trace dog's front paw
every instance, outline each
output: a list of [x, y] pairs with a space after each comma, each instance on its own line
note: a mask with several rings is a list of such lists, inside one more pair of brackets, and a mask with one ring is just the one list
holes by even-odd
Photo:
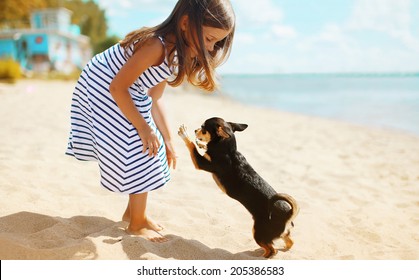
[[206, 143], [204, 143], [198, 140], [195, 141], [197, 142], [195, 142], [197, 146], [201, 149], [202, 149], [206, 150], [207, 148], [207, 147]]
[[179, 127], [178, 134], [183, 140], [185, 140], [189, 139], [189, 137], [187, 133], [187, 129], [185, 125], [183, 124]]

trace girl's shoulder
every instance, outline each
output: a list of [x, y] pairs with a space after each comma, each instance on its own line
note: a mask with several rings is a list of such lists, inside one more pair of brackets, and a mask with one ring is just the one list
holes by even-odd
[[163, 38], [159, 36], [155, 36], [157, 37], [152, 37], [143, 42], [140, 46], [136, 46], [137, 41], [134, 44], [135, 52], [140, 51], [138, 52], [142, 52], [153, 53], [153, 56], [158, 57], [158, 62], [153, 66], [157, 66], [163, 63], [165, 59], [166, 55], [166, 46]]
[[163, 50], [166, 46], [164, 38], [160, 36], [154, 36], [147, 39], [142, 40], [138, 39], [133, 42], [131, 46], [132, 47], [136, 50], [145, 46], [149, 47], [153, 47], [158, 48]]

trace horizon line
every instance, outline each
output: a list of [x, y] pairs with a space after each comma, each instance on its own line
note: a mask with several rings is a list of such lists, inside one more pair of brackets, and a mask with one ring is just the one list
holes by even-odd
[[396, 77], [419, 77], [419, 72], [409, 71], [401, 72], [393, 72], [292, 72], [284, 73], [286, 72], [279, 73], [281, 72], [275, 73], [220, 73], [219, 76], [349, 76], [356, 77], [354, 76], [364, 77], [368, 76], [381, 77], [391, 77], [389, 76]]

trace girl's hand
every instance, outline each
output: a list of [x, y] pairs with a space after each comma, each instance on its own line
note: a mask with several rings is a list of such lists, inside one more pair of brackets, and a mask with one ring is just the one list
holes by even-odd
[[143, 149], [142, 153], [146, 153], [148, 148], [148, 153], [150, 157], [152, 156], [156, 156], [158, 152], [158, 150], [161, 144], [160, 143], [157, 136], [153, 130], [147, 125], [146, 127], [141, 130], [138, 130], [138, 133], [142, 141], [143, 145]]
[[173, 146], [171, 141], [165, 141], [166, 150], [166, 154], [169, 167], [169, 169], [172, 165], [174, 170], [175, 168], [176, 170], [176, 165], [177, 157]]

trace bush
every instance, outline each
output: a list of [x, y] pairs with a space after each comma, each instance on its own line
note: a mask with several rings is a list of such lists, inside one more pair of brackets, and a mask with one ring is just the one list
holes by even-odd
[[0, 79], [3, 79], [15, 81], [17, 79], [21, 78], [22, 74], [20, 66], [17, 62], [11, 59], [0, 59]]
[[120, 41], [120, 38], [117, 36], [109, 36], [111, 37], [107, 37], [103, 40], [95, 45], [93, 50], [94, 54], [100, 53], [101, 52], [112, 46]]

